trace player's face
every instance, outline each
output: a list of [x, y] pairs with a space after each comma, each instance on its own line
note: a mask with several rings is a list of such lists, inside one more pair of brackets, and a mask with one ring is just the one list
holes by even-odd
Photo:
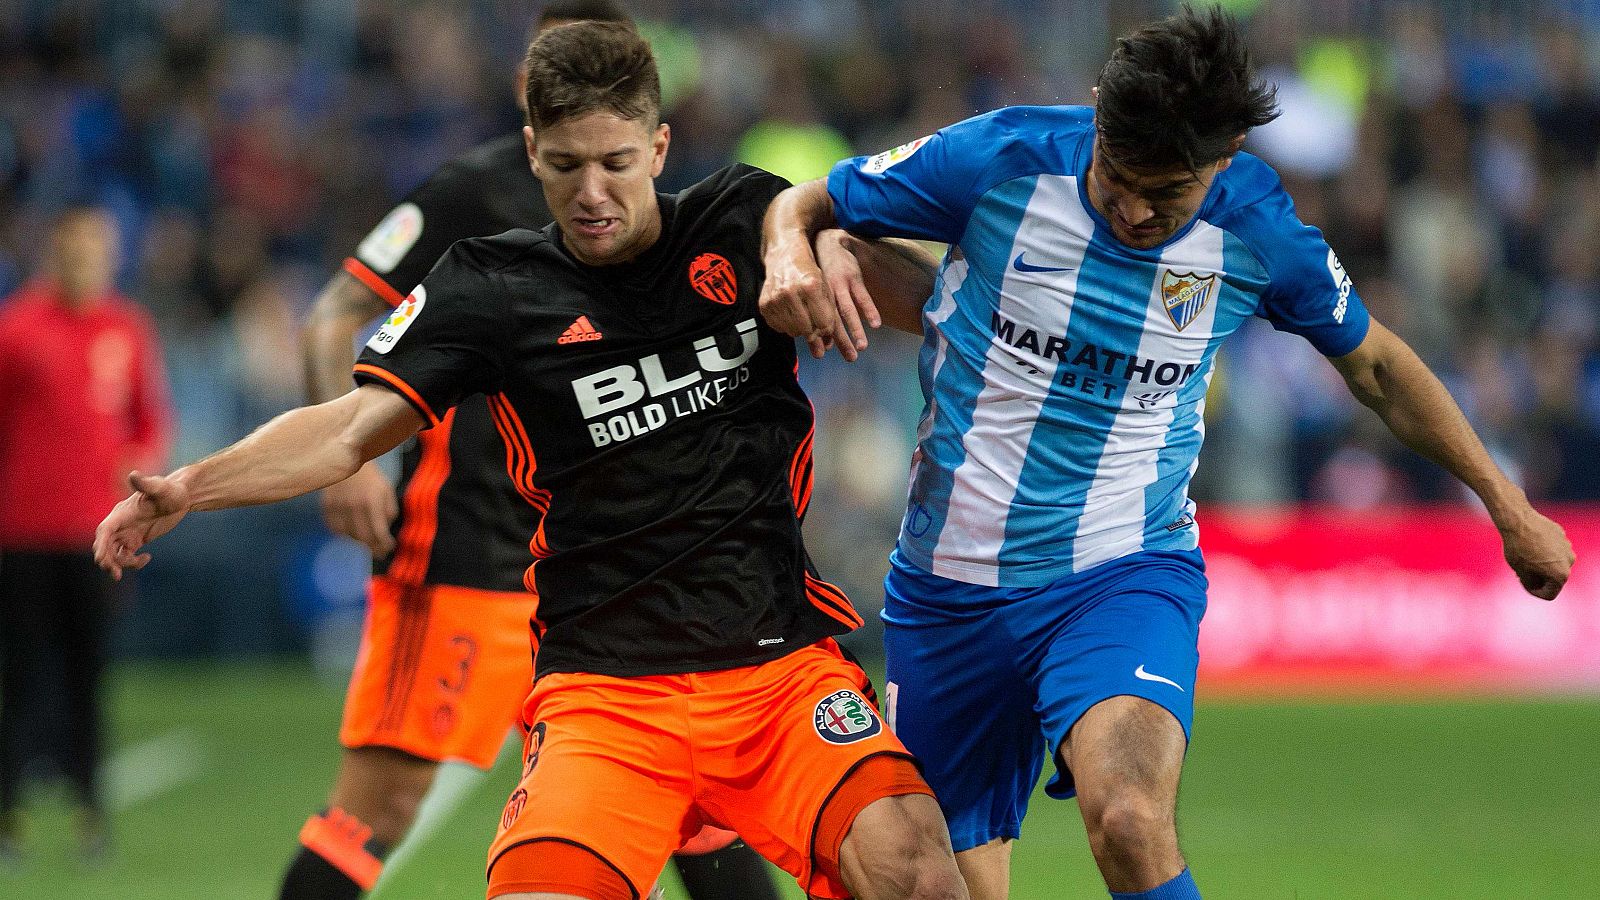
[[1190, 221], [1200, 208], [1215, 177], [1231, 163], [1231, 155], [1194, 173], [1182, 166], [1167, 168], [1136, 168], [1119, 163], [1097, 140], [1089, 172], [1088, 193], [1094, 208], [1109, 222], [1114, 238], [1134, 249], [1150, 249], [1164, 242]]
[[523, 129], [533, 171], [542, 182], [547, 202], [570, 253], [587, 265], [607, 265], [628, 261], [652, 245], [660, 236], [661, 220], [653, 180], [662, 171], [670, 138], [669, 126], [646, 120], [626, 120], [606, 111], [596, 111], [559, 122], [535, 133], [531, 128]]

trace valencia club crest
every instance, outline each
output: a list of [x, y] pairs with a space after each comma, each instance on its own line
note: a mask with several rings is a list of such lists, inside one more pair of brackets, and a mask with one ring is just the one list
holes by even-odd
[[737, 284], [735, 272], [728, 260], [719, 254], [709, 252], [700, 254], [689, 265], [688, 276], [692, 286], [699, 294], [712, 301], [724, 305], [733, 305], [737, 298]]

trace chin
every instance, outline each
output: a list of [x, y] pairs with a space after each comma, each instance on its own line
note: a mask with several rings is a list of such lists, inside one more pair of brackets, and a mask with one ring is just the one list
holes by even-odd
[[1172, 232], [1164, 231], [1159, 234], [1155, 234], [1146, 236], [1118, 235], [1120, 241], [1130, 247], [1136, 249], [1151, 249], [1171, 237]]

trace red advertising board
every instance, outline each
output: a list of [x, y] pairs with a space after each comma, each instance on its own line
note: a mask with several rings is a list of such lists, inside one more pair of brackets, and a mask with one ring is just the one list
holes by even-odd
[[1354, 512], [1313, 508], [1212, 507], [1200, 510], [1201, 538], [1211, 584], [1208, 609], [1201, 630], [1201, 690], [1209, 694], [1258, 693], [1445, 691], [1600, 691], [1600, 526], [1600, 507], [1564, 507], [1546, 511], [1565, 527], [1580, 559], [1560, 598], [1548, 603], [1526, 594], [1503, 560], [1498, 534], [1482, 512], [1468, 507], [1407, 507]]

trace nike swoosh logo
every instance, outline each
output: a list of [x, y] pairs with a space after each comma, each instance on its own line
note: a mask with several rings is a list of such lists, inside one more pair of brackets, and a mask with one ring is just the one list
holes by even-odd
[[1184, 688], [1176, 682], [1165, 677], [1147, 672], [1142, 664], [1136, 668], [1134, 673], [1135, 677], [1141, 680], [1163, 683], [1178, 689], [1182, 692], [1186, 692]]
[[1072, 271], [1074, 267], [1052, 267], [1038, 266], [1027, 263], [1024, 260], [1025, 251], [1018, 254], [1013, 263], [1014, 268], [1020, 272], [1038, 272], [1042, 273], [1063, 272]]

